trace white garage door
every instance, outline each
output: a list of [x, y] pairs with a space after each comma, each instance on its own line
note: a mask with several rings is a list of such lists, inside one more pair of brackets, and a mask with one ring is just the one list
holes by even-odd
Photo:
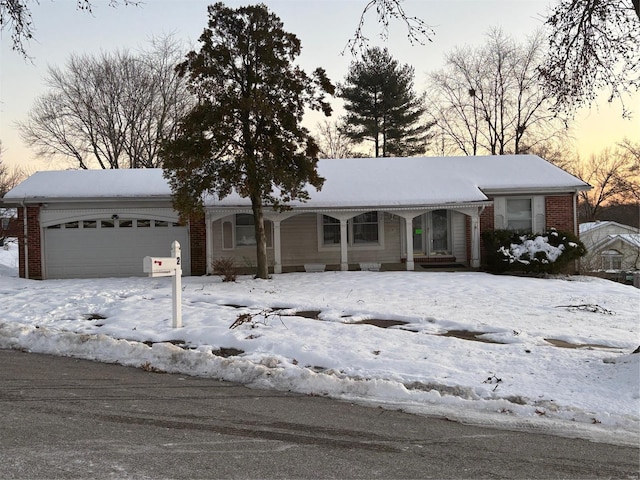
[[143, 258], [147, 256], [170, 257], [172, 241], [177, 240], [181, 246], [183, 275], [190, 275], [190, 259], [188, 229], [171, 221], [148, 218], [107, 219], [103, 218], [68, 221], [44, 227], [44, 257], [46, 278], [77, 278], [139, 276], [145, 275], [142, 270]]

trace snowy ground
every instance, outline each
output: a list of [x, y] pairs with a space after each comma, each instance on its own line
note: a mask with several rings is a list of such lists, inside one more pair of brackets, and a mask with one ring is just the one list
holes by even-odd
[[[288, 390], [450, 418], [465, 422], [586, 438], [598, 441], [637, 446], [640, 442], [640, 354], [630, 354], [640, 343], [640, 289], [594, 278], [538, 279], [471, 273], [393, 272], [336, 272], [277, 275], [267, 282], [243, 276], [235, 283], [222, 283], [218, 277], [189, 277], [183, 279], [183, 328], [171, 328], [171, 278], [145, 278], [32, 281], [17, 278], [17, 248], [13, 244], [9, 250], [0, 250], [0, 347], [71, 356], [142, 367], [151, 371], [167, 371], [220, 378], [260, 388]], [[242, 314], [246, 321], [235, 328], [229, 328]], [[379, 326], [357, 323], [364, 320], [380, 320]], [[558, 340], [579, 348], [558, 347]], [[466, 332], [479, 333], [475, 340]]]

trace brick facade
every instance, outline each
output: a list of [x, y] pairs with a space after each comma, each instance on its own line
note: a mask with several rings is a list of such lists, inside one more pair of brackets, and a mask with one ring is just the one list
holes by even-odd
[[481, 265], [485, 265], [484, 261], [487, 257], [486, 250], [482, 236], [482, 233], [489, 230], [493, 230], [495, 227], [494, 210], [494, 206], [492, 205], [484, 208], [484, 209], [480, 215], [480, 253]]
[[190, 251], [191, 255], [191, 275], [195, 276], [200, 275], [205, 275], [207, 272], [206, 249], [206, 228], [204, 216], [192, 217], [189, 222]]
[[[27, 209], [27, 241], [26, 243], [28, 252], [25, 252], [24, 244], [24, 227], [20, 228], [18, 237], [19, 241], [19, 276], [25, 278], [27, 273], [25, 267], [25, 254], [28, 254], [28, 278], [33, 279], [42, 279], [41, 238], [41, 232], [39, 219], [40, 213], [40, 206], [28, 206]], [[24, 208], [18, 208], [18, 222], [20, 226], [24, 226]]]
[[573, 197], [572, 193], [567, 195], [557, 196], [549, 196], [545, 197], [545, 216], [547, 228], [554, 228], [561, 231], [576, 233], [575, 231], [573, 205]]
[[[556, 228], [558, 231], [575, 232], [573, 202], [573, 194], [564, 194], [566, 195], [548, 196], [545, 197], [545, 218], [546, 228]], [[480, 231], [483, 232], [494, 229], [494, 206], [489, 206], [484, 209], [480, 216]], [[470, 218], [466, 218], [466, 234], [468, 258], [471, 258], [471, 247]], [[480, 243], [481, 259], [486, 258], [486, 250], [481, 236]]]

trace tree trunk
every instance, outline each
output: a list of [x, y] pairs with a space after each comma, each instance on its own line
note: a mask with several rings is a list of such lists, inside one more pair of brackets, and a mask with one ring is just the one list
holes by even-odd
[[257, 265], [256, 278], [269, 279], [266, 235], [264, 224], [263, 206], [261, 200], [252, 196], [252, 207], [254, 219], [256, 246]]

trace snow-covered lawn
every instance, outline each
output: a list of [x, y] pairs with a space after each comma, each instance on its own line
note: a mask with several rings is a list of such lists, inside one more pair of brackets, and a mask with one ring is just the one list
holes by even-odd
[[[532, 430], [622, 444], [638, 445], [640, 437], [640, 354], [630, 354], [640, 343], [640, 289], [594, 278], [542, 279], [495, 276], [482, 273], [386, 272], [332, 272], [277, 275], [266, 281], [241, 276], [237, 283], [222, 283], [218, 277], [188, 277], [183, 279], [183, 328], [171, 328], [171, 278], [143, 278], [32, 281], [16, 278], [17, 252], [15, 247], [0, 251], [0, 348], [15, 348], [138, 366], [146, 369], [215, 377], [263, 388], [283, 389], [447, 417], [470, 423]], [[580, 348], [558, 347], [553, 342], [571, 344]], [[245, 319], [236, 328], [229, 328], [239, 318]], [[377, 326], [359, 322], [378, 319]]]

